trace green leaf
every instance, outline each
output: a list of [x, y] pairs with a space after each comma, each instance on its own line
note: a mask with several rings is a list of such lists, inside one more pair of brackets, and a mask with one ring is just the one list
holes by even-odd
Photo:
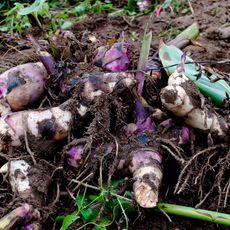
[[102, 227], [98, 225], [95, 227], [95, 230], [106, 230], [106, 228], [104, 227]]
[[101, 217], [99, 222], [99, 226], [102, 227], [106, 227], [112, 224], [113, 220], [111, 220], [106, 217]]
[[9, 27], [7, 26], [0, 26], [0, 31], [3, 32], [7, 32], [9, 29]]
[[88, 12], [91, 6], [90, 3], [90, 1], [88, 0], [86, 1], [85, 1], [81, 3], [77, 6], [74, 8], [74, 13], [78, 16], [82, 15], [83, 14]]
[[[149, 55], [152, 38], [152, 31], [151, 31], [148, 33], [147, 34], [145, 30], [145, 32], [142, 41], [140, 53], [138, 64], [137, 70], [145, 71], [146, 69]], [[145, 76], [143, 72], [137, 72], [136, 76], [137, 82], [137, 92], [141, 97], [142, 93], [145, 79]], [[146, 30], [147, 28], [149, 26], [146, 26]]]
[[4, 3], [0, 3], [0, 10], [4, 8], [2, 7], [4, 7], [6, 2], [2, 2]]
[[102, 9], [101, 7], [102, 11], [111, 11], [113, 8], [113, 4], [109, 3], [105, 4], [102, 4]]
[[44, 3], [45, 3], [46, 0], [35, 0], [35, 2], [31, 5], [20, 10], [19, 10], [18, 14], [21, 15], [27, 15], [35, 12], [39, 12], [39, 11]]
[[89, 200], [92, 201], [103, 202], [104, 198], [102, 194], [101, 193], [98, 195], [89, 195]]
[[127, 7], [125, 8], [131, 12], [133, 12], [137, 11], [137, 6], [136, 2], [138, 1], [135, 0], [128, 0]]
[[99, 210], [92, 210], [91, 207], [88, 208], [84, 210], [81, 210], [80, 213], [84, 219], [84, 222], [94, 222], [99, 213]]
[[170, 8], [170, 6], [172, 2], [172, 0], [165, 0], [162, 6], [163, 9], [167, 9], [169, 6]]
[[67, 230], [69, 226], [75, 222], [76, 220], [80, 218], [80, 216], [74, 215], [68, 215], [64, 217], [63, 223], [60, 230]]
[[[186, 64], [184, 65], [185, 71], [186, 76], [193, 81], [197, 85], [199, 89], [204, 95], [212, 100], [215, 104], [215, 105], [220, 106], [222, 105], [224, 99], [226, 99], [226, 92], [229, 96], [230, 94], [230, 87], [226, 81], [222, 80], [219, 80], [213, 84], [210, 80], [203, 72], [201, 76], [197, 81], [196, 77], [199, 72], [195, 63], [191, 63], [193, 64]], [[169, 46], [163, 43], [160, 46], [159, 53], [160, 59], [166, 71], [169, 76], [175, 71], [178, 63], [180, 62], [181, 58], [183, 52], [179, 49], [174, 46], [171, 45]], [[190, 57], [186, 56], [186, 62], [194, 62]], [[213, 74], [210, 78], [216, 80], [217, 76]]]
[[73, 25], [74, 24], [70, 21], [65, 21], [61, 26], [62, 31], [63, 30], [67, 30], [70, 29]]
[[78, 206], [78, 209], [82, 209], [82, 207], [86, 206], [88, 203], [88, 201], [86, 197], [82, 195], [78, 195], [80, 196], [77, 196], [75, 201], [77, 206]]
[[102, 5], [101, 1], [97, 0], [93, 6], [92, 7], [93, 12], [98, 13], [96, 14], [100, 14], [102, 10]]

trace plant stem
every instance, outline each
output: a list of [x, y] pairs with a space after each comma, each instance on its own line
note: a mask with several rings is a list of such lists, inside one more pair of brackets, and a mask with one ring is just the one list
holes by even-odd
[[[158, 203], [156, 208], [152, 209], [155, 211], [162, 212], [162, 211], [168, 214], [172, 214], [185, 217], [201, 220], [210, 222], [227, 226], [230, 226], [230, 214], [221, 213], [213, 211], [211, 211], [203, 209], [198, 209], [190, 207], [179, 205], [164, 203]], [[100, 191], [98, 187], [87, 184], [77, 180], [72, 180], [77, 183], [81, 183], [82, 185], [92, 189]], [[131, 206], [132, 201], [131, 199], [124, 197], [112, 192], [110, 192], [111, 195], [118, 198], [118, 199], [122, 199], [128, 201]]]
[[33, 36], [31, 33], [27, 35], [29, 36], [28, 37], [31, 42], [35, 48], [38, 54], [40, 61], [42, 62], [46, 69], [49, 75], [50, 74], [54, 74], [55, 70], [55, 64], [56, 64], [54, 59], [52, 55], [46, 51], [42, 49], [42, 48], [38, 42]]
[[[101, 191], [101, 189], [95, 186], [90, 185], [86, 183], [84, 183], [78, 180], [73, 179], [72, 181], [76, 183], [80, 184], [86, 187], [99, 191]], [[121, 196], [117, 194], [110, 191], [108, 191], [111, 195], [120, 199], [121, 199], [125, 200], [129, 202], [132, 202], [132, 200], [123, 196]]]
[[[142, 43], [139, 60], [138, 63], [138, 68], [136, 69], [144, 71], [146, 70], [146, 66], [148, 61], [149, 53], [151, 44], [152, 36], [152, 32], [147, 33], [149, 34], [145, 33], [143, 38]], [[138, 83], [138, 94], [141, 95], [142, 93], [145, 77], [143, 72], [138, 72], [136, 75], [136, 76]]]
[[117, 198], [117, 200], [121, 208], [123, 214], [125, 218], [126, 225], [126, 229], [128, 229], [128, 221], [129, 223], [128, 218], [122, 204], [119, 198]]
[[188, 27], [183, 31], [174, 39], [167, 43], [167, 45], [173, 45], [180, 49], [185, 47], [190, 41], [195, 39], [199, 34], [199, 28], [197, 22], [194, 22], [193, 24]]
[[171, 204], [165, 203], [158, 203], [157, 207], [159, 212], [161, 210], [168, 214], [172, 214], [195, 219], [202, 220], [218, 224], [221, 224], [226, 226], [230, 226], [230, 214], [220, 213], [218, 212], [201, 209], [197, 209], [195, 208], [178, 205]]

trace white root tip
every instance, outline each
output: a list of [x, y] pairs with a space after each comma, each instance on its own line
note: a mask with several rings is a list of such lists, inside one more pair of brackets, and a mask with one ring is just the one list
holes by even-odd
[[158, 200], [158, 190], [154, 191], [147, 183], [143, 182], [138, 182], [138, 181], [134, 183], [134, 193], [135, 199], [140, 206], [144, 208], [152, 208], [156, 207]]
[[0, 168], [0, 172], [4, 174], [8, 172], [9, 169], [9, 178], [12, 189], [15, 193], [19, 194], [20, 197], [25, 198], [26, 198], [31, 195], [31, 187], [29, 184], [29, 179], [27, 175], [29, 170], [30, 166], [28, 163], [23, 160], [14, 160], [16, 161], [12, 161], [5, 164]]
[[163, 175], [162, 168], [157, 164], [152, 163], [151, 165], [144, 166], [139, 168], [134, 174], [134, 179], [136, 179], [135, 183], [133, 185], [134, 195], [137, 202], [141, 207], [146, 208], [151, 208], [156, 207], [156, 205], [158, 201], [158, 193], [159, 187], [161, 183]]

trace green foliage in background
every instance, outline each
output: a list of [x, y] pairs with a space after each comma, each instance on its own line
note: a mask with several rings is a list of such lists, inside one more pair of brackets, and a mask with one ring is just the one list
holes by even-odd
[[[108, 0], [87, 0], [81, 1], [77, 0], [73, 1], [43, 0], [37, 0], [33, 1], [27, 0], [3, 0], [0, 4], [0, 32], [9, 32], [13, 33], [16, 32], [21, 33], [35, 24], [47, 32], [54, 32], [57, 28], [68, 29], [75, 23], [85, 18], [85, 15], [89, 13], [93, 13], [97, 14], [106, 13], [110, 16], [119, 16], [130, 15], [137, 16], [153, 12], [156, 8], [161, 7], [166, 11], [168, 8], [173, 9], [177, 12], [188, 5], [183, 5], [176, 0], [165, 0], [162, 5], [154, 3], [147, 9], [143, 12], [139, 12], [137, 4], [137, 0], [131, 0], [121, 1], [121, 6], [117, 7], [115, 2]], [[45, 19], [45, 23], [41, 22]]]

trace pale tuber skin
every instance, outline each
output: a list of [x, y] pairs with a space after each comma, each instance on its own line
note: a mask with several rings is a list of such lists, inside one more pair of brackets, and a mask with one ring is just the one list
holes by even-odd
[[[57, 141], [66, 138], [71, 128], [72, 116], [71, 112], [66, 109], [67, 104], [68, 106], [68, 101], [59, 106], [44, 110], [32, 110], [24, 111], [13, 113], [8, 114], [0, 118], [0, 135], [3, 137], [8, 137], [8, 141], [7, 143], [13, 146], [19, 146], [22, 144], [20, 140], [25, 138], [25, 134], [29, 135], [37, 139], [47, 139]], [[1, 149], [5, 143], [1, 140]]]
[[6, 114], [11, 111], [17, 111], [25, 109], [29, 105], [33, 103], [39, 99], [42, 95], [44, 91], [44, 80], [48, 77], [47, 72], [44, 66], [40, 61], [36, 63], [29, 63], [20, 65], [12, 68], [6, 71], [0, 75], [0, 100], [1, 98], [0, 105], [0, 115]]
[[[135, 75], [132, 73], [128, 73], [122, 72], [120, 73], [108, 73], [88, 74], [84, 74], [81, 78], [83, 82], [80, 82], [83, 84], [82, 91], [78, 93], [84, 100], [84, 104], [80, 102], [77, 110], [79, 115], [82, 117], [87, 113], [89, 106], [89, 105], [95, 98], [100, 96], [105, 93], [108, 94], [113, 92], [116, 87], [116, 86], [121, 85], [128, 88], [134, 85], [135, 83]], [[65, 85], [64, 84], [63, 88], [66, 88], [67, 91], [69, 87], [73, 87], [71, 86]]]
[[219, 115], [212, 109], [208, 108], [205, 104], [205, 99], [203, 95], [199, 92], [193, 81], [186, 77], [183, 66], [185, 59], [185, 54], [181, 62], [178, 66], [176, 71], [170, 76], [168, 82], [168, 86], [162, 89], [160, 93], [161, 100], [163, 105], [177, 116], [184, 118], [185, 123], [195, 128], [209, 132], [214, 133], [219, 136], [222, 137], [227, 133], [228, 125], [223, 118]]
[[32, 189], [29, 183], [28, 172], [30, 165], [26, 162], [23, 160], [13, 160], [3, 165], [0, 169], [0, 173], [5, 174], [7, 174], [9, 170], [9, 181], [11, 185], [12, 191], [18, 196], [25, 199], [29, 197], [34, 197], [32, 190]]
[[162, 159], [161, 154], [157, 152], [151, 148], [141, 148], [131, 153], [132, 157], [131, 162], [129, 166], [129, 170], [133, 173], [133, 178], [135, 181], [133, 185], [133, 188], [135, 199], [140, 206], [144, 208], [151, 208], [156, 207], [158, 201], [158, 197], [159, 187], [161, 183], [163, 175], [163, 170], [161, 165]]
[[[61, 105], [57, 107], [52, 108], [43, 110], [33, 110], [23, 111], [12, 113], [7, 114], [0, 118], [0, 136], [7, 137], [7, 144], [11, 144], [13, 146], [19, 146], [22, 144], [20, 139], [24, 139], [26, 134], [35, 138], [36, 139], [47, 139], [57, 141], [66, 138], [71, 128], [73, 113], [66, 108], [71, 104], [71, 99]], [[126, 87], [129, 87], [135, 83], [134, 74], [107, 73], [107, 74], [98, 74], [83, 75], [83, 89], [80, 93], [80, 97], [84, 99], [84, 104], [80, 102], [77, 106], [77, 112], [82, 118], [87, 112], [90, 104], [96, 97], [100, 96], [104, 93], [112, 93], [117, 85], [121, 84]], [[0, 149], [2, 149], [5, 143], [2, 139], [0, 145]]]

